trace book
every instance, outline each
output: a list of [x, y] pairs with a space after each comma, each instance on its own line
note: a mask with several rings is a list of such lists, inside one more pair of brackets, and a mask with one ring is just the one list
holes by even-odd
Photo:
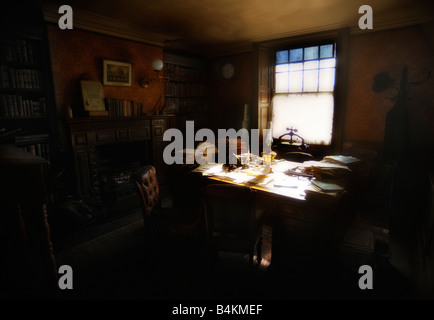
[[361, 161], [361, 160], [352, 156], [336, 155], [328, 155], [330, 156], [326, 156], [323, 158], [323, 162], [334, 163], [343, 165], [347, 165]]
[[338, 192], [343, 191], [344, 188], [334, 183], [327, 182], [319, 180], [313, 180], [311, 183], [315, 186], [319, 188], [321, 191], [326, 192]]
[[319, 188], [315, 187], [311, 184], [305, 190], [306, 199], [310, 199], [316, 201], [326, 204], [333, 204], [337, 203], [344, 191], [334, 192], [336, 191], [330, 192], [325, 192], [320, 190]]

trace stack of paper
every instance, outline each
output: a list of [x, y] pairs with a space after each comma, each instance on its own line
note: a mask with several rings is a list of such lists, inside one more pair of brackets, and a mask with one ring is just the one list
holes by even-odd
[[353, 163], [360, 162], [360, 159], [351, 156], [337, 155], [331, 155], [329, 156], [325, 156], [322, 161], [325, 162], [329, 163], [333, 163], [341, 165], [349, 165]]
[[375, 242], [374, 233], [367, 228], [353, 228], [348, 229], [345, 234], [342, 242], [340, 248], [340, 261], [343, 267], [352, 269], [357, 270], [360, 266], [365, 264], [373, 266], [374, 262], [374, 246]]
[[324, 178], [338, 178], [347, 175], [353, 171], [348, 167], [349, 166], [332, 163], [321, 161], [307, 161], [302, 164], [301, 168], [304, 172], [312, 174], [317, 178], [321, 179]]
[[312, 183], [313, 187], [318, 189], [318, 191], [325, 192], [341, 192], [345, 189], [344, 188], [334, 183], [327, 182], [318, 180], [313, 180]]
[[344, 192], [342, 191], [332, 191], [334, 192], [329, 191], [325, 192], [326, 191], [322, 191], [318, 188], [311, 184], [305, 189], [306, 199], [310, 199], [327, 204], [332, 204], [337, 202], [340, 197], [339, 196]]
[[369, 252], [373, 252], [374, 248], [374, 233], [368, 228], [349, 228], [345, 234], [343, 240], [343, 245], [349, 247], [360, 250]]

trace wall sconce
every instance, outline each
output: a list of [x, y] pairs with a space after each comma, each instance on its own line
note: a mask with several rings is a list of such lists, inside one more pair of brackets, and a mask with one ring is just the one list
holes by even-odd
[[140, 79], [140, 86], [144, 88], [147, 88], [150, 83], [159, 81], [160, 82], [166, 80], [167, 78], [160, 76], [160, 72], [163, 68], [164, 64], [162, 60], [160, 59], [156, 59], [152, 61], [151, 65], [156, 74], [156, 76], [155, 78], [145, 79], [144, 78]]

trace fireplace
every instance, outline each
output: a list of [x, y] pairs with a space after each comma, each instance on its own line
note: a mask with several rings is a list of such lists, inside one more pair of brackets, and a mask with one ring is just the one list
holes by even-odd
[[153, 117], [133, 117], [115, 118], [111, 117], [91, 118], [75, 118], [68, 121], [70, 131], [74, 161], [77, 196], [92, 207], [95, 211], [94, 215], [101, 215], [109, 218], [125, 214], [140, 208], [136, 194], [129, 180], [131, 173], [142, 165], [153, 164], [157, 169], [159, 183], [164, 184], [167, 177], [167, 169], [162, 156], [165, 144], [163, 137], [165, 130], [173, 126], [174, 120], [173, 116], [158, 116]]
[[129, 179], [132, 173], [143, 165], [152, 164], [152, 154], [151, 143], [148, 141], [141, 141], [137, 142], [133, 142], [100, 146], [93, 148], [91, 156], [91, 165], [90, 169], [92, 178], [91, 183], [91, 202], [96, 211], [105, 216], [110, 218], [129, 213], [140, 208], [140, 204], [132, 184]]

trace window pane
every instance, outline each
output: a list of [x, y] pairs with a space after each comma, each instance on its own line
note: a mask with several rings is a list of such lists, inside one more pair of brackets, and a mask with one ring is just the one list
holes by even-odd
[[322, 45], [320, 48], [320, 58], [330, 58], [334, 56], [333, 48], [333, 44], [328, 44], [330, 45]]
[[290, 50], [290, 62], [302, 61], [303, 59], [303, 50], [301, 47], [300, 49], [296, 49]]
[[317, 69], [318, 69], [318, 62], [319, 62], [318, 60], [314, 60], [314, 61], [305, 62], [304, 65], [304, 70]]
[[302, 88], [303, 80], [303, 72], [301, 71], [298, 71], [294, 72], [290, 72], [289, 75], [290, 82], [289, 83], [289, 92], [302, 92], [303, 86]]
[[318, 59], [318, 46], [313, 46], [315, 47], [308, 47], [304, 49], [304, 59], [307, 60], [311, 60]]
[[279, 64], [281, 65], [276, 65], [276, 67], [275, 72], [277, 73], [284, 72], [288, 72], [289, 70], [289, 64]]
[[303, 70], [303, 63], [293, 63], [289, 64], [289, 71], [299, 71]]
[[334, 106], [332, 93], [306, 93], [304, 94], [285, 94], [275, 95], [273, 99], [273, 137], [277, 138], [281, 135], [287, 132], [286, 128], [291, 127], [298, 129], [297, 134], [304, 138], [306, 143], [311, 144], [316, 144], [331, 145], [333, 122], [333, 114]]
[[331, 91], [331, 93], [334, 89], [335, 75], [335, 69], [331, 68], [329, 69], [320, 69], [319, 82], [319, 91]]
[[330, 68], [335, 67], [335, 65], [336, 59], [326, 59], [324, 60], [320, 60], [320, 68]]
[[277, 73], [276, 76], [276, 93], [283, 93], [288, 92], [288, 84], [289, 86], [288, 79], [288, 73], [284, 72], [286, 73]]
[[308, 70], [304, 71], [303, 88], [303, 92], [316, 92], [318, 89], [318, 71], [317, 69], [315, 70]]
[[276, 54], [276, 62], [277, 64], [286, 63], [288, 62], [288, 50], [284, 50], [280, 51], [277, 51]]

